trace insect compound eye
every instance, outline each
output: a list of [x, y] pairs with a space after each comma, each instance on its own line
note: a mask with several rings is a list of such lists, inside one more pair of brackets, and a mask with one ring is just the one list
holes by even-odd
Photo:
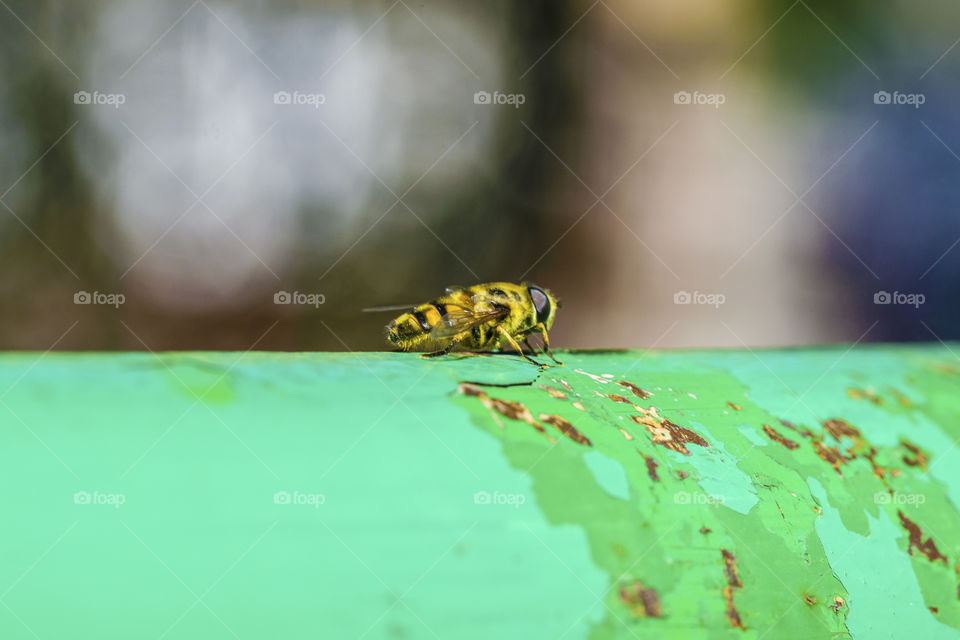
[[549, 298], [543, 290], [532, 285], [528, 290], [535, 308], [538, 322], [546, 322], [551, 312], [551, 306]]

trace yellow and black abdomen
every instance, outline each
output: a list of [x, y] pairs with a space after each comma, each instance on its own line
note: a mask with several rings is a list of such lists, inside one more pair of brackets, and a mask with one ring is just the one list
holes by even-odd
[[404, 351], [414, 351], [429, 350], [436, 341], [430, 338], [430, 334], [433, 329], [440, 321], [444, 313], [443, 306], [439, 307], [433, 303], [428, 303], [417, 306], [412, 312], [403, 314], [392, 321], [387, 327], [387, 339]]
[[452, 307], [455, 310], [472, 307], [472, 298], [465, 290], [455, 290], [447, 295], [416, 307], [411, 312], [403, 314], [392, 321], [387, 327], [387, 339], [404, 351], [432, 351], [444, 349], [450, 342], [449, 338], [432, 338], [430, 334]]

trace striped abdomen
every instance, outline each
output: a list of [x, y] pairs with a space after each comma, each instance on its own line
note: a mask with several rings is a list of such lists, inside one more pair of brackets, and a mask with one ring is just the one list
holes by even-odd
[[430, 337], [430, 333], [446, 313], [446, 303], [435, 301], [420, 305], [411, 312], [403, 314], [392, 321], [387, 327], [387, 340], [406, 351], [413, 351], [437, 349], [443, 348], [446, 344], [447, 340], [435, 340]]

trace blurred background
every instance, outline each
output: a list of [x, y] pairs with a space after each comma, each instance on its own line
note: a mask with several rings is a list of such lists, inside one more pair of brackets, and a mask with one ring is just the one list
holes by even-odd
[[959, 5], [927, 1], [632, 0], [489, 2], [346, 1], [195, 2], [8, 0], [0, 1], [0, 261], [0, 347], [7, 349], [369, 350], [386, 348], [382, 330], [391, 313], [361, 313], [364, 307], [425, 302], [450, 285], [496, 280], [533, 281], [558, 293], [564, 305], [551, 336], [555, 346], [572, 348], [726, 346], [958, 339], [960, 330], [956, 285], [960, 271]]

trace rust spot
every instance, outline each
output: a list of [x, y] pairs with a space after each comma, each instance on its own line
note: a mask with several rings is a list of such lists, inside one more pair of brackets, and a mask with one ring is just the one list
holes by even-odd
[[775, 430], [767, 424], [762, 425], [764, 431], [770, 439], [775, 441], [781, 444], [790, 450], [797, 449], [800, 445], [796, 442], [788, 439]]
[[565, 380], [561, 379], [557, 382], [562, 386], [569, 391], [573, 392], [573, 389]]
[[812, 606], [812, 605], [816, 604], [817, 600], [816, 596], [812, 595], [804, 595], [804, 600], [807, 604]]
[[646, 391], [634, 384], [624, 380], [621, 380], [616, 383], [621, 386], [628, 389], [635, 395], [642, 399], [645, 399], [651, 396], [653, 393]]
[[939, 614], [939, 610], [938, 607], [934, 606], [929, 606], [928, 609], [932, 612], [930, 613]]
[[583, 406], [580, 402], [573, 402], [572, 405], [573, 406], [578, 409], [582, 411], [586, 411], [585, 410]]
[[578, 430], [567, 420], [557, 415], [541, 413], [539, 416], [540, 420], [555, 427], [565, 435], [576, 442], [592, 447], [591, 441]]
[[912, 556], [914, 547], [931, 562], [942, 561], [945, 565], [949, 564], [947, 558], [939, 552], [932, 537], [928, 537], [926, 541], [923, 541], [922, 531], [919, 526], [904, 515], [902, 511], [898, 510], [898, 515], [902, 525], [908, 531], [909, 539], [908, 553]]
[[655, 590], [651, 588], [646, 588], [640, 581], [634, 581], [633, 583], [620, 586], [619, 595], [621, 601], [630, 611], [635, 617], [662, 617], [662, 610], [659, 597]]
[[824, 445], [822, 440], [816, 439], [812, 441], [812, 445], [818, 456], [832, 466], [837, 473], [842, 476], [843, 474], [839, 466], [847, 463], [847, 461], [853, 459], [852, 457], [848, 458], [843, 455], [836, 446], [832, 447], [828, 447]]
[[621, 403], [632, 404], [630, 400], [625, 397], [621, 395], [611, 393], [606, 395], [607, 398], [615, 402]]
[[691, 455], [686, 443], [692, 443], [704, 447], [709, 447], [707, 441], [692, 430], [677, 425], [669, 420], [659, 417], [655, 411], [644, 412], [643, 416], [630, 416], [634, 422], [644, 425], [651, 436], [654, 443], [686, 455]]
[[837, 614], [841, 608], [844, 607], [845, 603], [844, 599], [840, 596], [835, 596], [833, 600], [833, 604], [829, 605], [829, 608], [833, 610]]
[[728, 585], [732, 587], [742, 588], [743, 585], [737, 574], [736, 565], [736, 558], [730, 551], [721, 548], [721, 551], [724, 563], [724, 574], [728, 582]]
[[910, 399], [895, 389], [891, 388], [889, 390], [897, 399], [901, 406], [906, 407], [911, 407], [912, 403]]
[[919, 466], [924, 470], [926, 470], [929, 459], [928, 457], [924, 452], [914, 445], [906, 441], [902, 440], [900, 444], [910, 451], [913, 456], [911, 459], [906, 454], [902, 458], [904, 463], [910, 466]]
[[617, 427], [622, 434], [628, 441], [634, 439], [632, 435], [627, 432], [626, 430], [621, 427]]
[[824, 429], [839, 443], [844, 435], [856, 442], [862, 437], [860, 431], [842, 419], [829, 419], [823, 422]]
[[[487, 408], [513, 420], [522, 421], [532, 426], [539, 432], [547, 437], [551, 442], [555, 441], [533, 417], [532, 413], [521, 402], [509, 401], [491, 397], [481, 388], [475, 385], [467, 383], [461, 383], [458, 387], [459, 392], [468, 396], [477, 397]], [[498, 422], [501, 428], [504, 426]]]
[[678, 479], [683, 480], [690, 476], [689, 475], [686, 471], [681, 470], [677, 470], [676, 473]]
[[544, 385], [539, 385], [539, 388], [545, 390], [550, 396], [554, 398], [564, 400], [568, 397], [561, 391], [555, 388]]
[[738, 576], [736, 566], [736, 557], [728, 550], [720, 548], [724, 565], [724, 574], [728, 584], [721, 590], [726, 603], [726, 616], [731, 626], [736, 628], [745, 629], [739, 613], [736, 608], [734, 602], [734, 590], [743, 588], [743, 584]]
[[652, 481], [659, 482], [660, 480], [656, 470], [659, 465], [652, 457], [646, 455], [638, 449], [638, 453], [644, 458], [648, 473]]
[[893, 492], [886, 481], [886, 475], [890, 470], [880, 465], [876, 461], [877, 450], [875, 448], [871, 447], [869, 451], [863, 455], [870, 461], [875, 476], [881, 480], [891, 493]]
[[704, 535], [708, 534], [712, 532], [712, 530], [704, 526], [702, 526], [699, 530], [700, 533]]
[[812, 432], [806, 429], [802, 430], [798, 429], [794, 424], [788, 421], [780, 419], [781, 425], [794, 431], [804, 437], [811, 437], [813, 436]]
[[742, 409], [741, 405], [735, 404], [729, 401], [726, 404], [728, 407], [736, 411], [740, 411]]
[[874, 404], [879, 405], [882, 403], [882, 399], [875, 394], [872, 390], [855, 388], [849, 388], [847, 391], [848, 396], [856, 400], [868, 400]]

